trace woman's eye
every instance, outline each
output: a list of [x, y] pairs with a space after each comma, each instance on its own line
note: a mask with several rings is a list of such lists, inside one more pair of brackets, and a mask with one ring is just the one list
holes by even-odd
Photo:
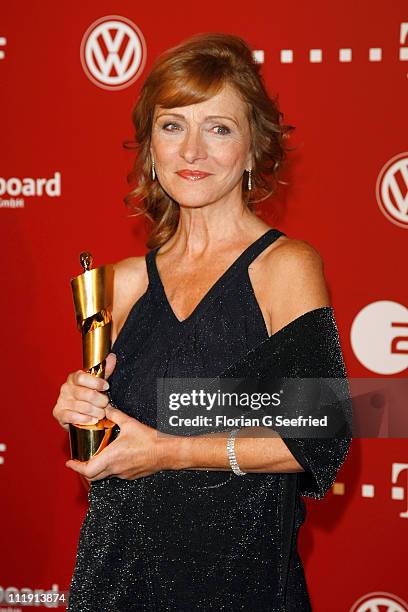
[[230, 133], [231, 131], [228, 127], [221, 125], [217, 125], [219, 126], [215, 126], [216, 133], [219, 135], [226, 135]]
[[[167, 123], [162, 126], [162, 128], [163, 130], [171, 132], [176, 130], [179, 129], [179, 125], [175, 123]], [[168, 128], [173, 128], [173, 127], [177, 129], [170, 129]]]
[[[167, 123], [163, 124], [161, 129], [168, 132], [174, 132], [179, 131], [182, 129], [180, 125], [176, 123], [172, 122]], [[215, 134], [223, 136], [228, 134], [232, 131], [229, 128], [223, 125], [217, 125], [212, 128], [212, 130], [215, 130]]]

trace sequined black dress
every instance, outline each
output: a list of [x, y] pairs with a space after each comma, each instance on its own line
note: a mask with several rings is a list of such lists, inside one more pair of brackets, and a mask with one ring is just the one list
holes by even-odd
[[[89, 505], [80, 533], [77, 558], [70, 591], [69, 612], [186, 611], [222, 611], [303, 612], [311, 609], [303, 568], [296, 546], [298, 530], [305, 518], [305, 509], [301, 494], [320, 498], [330, 486], [347, 450], [347, 444], [329, 447], [291, 439], [286, 443], [306, 472], [290, 474], [256, 473], [239, 476], [227, 471], [165, 471], [135, 480], [111, 478], [93, 482], [89, 494]], [[155, 428], [156, 422], [156, 377], [215, 377], [254, 348], [268, 341], [268, 333], [248, 275], [248, 265], [283, 232], [271, 228], [244, 251], [213, 286], [188, 318], [180, 322], [168, 303], [155, 262], [156, 248], [146, 254], [149, 283], [147, 291], [134, 305], [112, 348], [118, 363], [110, 380], [112, 400], [123, 411]], [[299, 374], [306, 376], [343, 376], [344, 368], [332, 309], [328, 307], [307, 313], [278, 332], [280, 338]], [[322, 330], [318, 352], [307, 348], [320, 337], [312, 327], [313, 322]], [[299, 370], [298, 358], [309, 372]], [[301, 352], [295, 342], [303, 344]]]

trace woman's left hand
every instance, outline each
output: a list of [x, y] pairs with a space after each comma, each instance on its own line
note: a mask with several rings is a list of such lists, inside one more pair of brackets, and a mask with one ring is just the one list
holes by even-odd
[[124, 479], [134, 479], [150, 475], [163, 469], [160, 458], [157, 430], [148, 426], [119, 410], [108, 405], [105, 410], [107, 418], [119, 425], [120, 429], [119, 436], [97, 455], [85, 463], [74, 460], [70, 460], [65, 463], [66, 466], [81, 474], [89, 481], [94, 481], [113, 476]]

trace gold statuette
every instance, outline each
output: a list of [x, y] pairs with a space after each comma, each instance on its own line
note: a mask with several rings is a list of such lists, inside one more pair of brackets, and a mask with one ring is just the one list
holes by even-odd
[[[85, 272], [71, 279], [71, 285], [73, 296], [77, 326], [82, 336], [83, 360], [83, 369], [100, 378], [104, 378], [105, 373], [106, 357], [110, 353], [111, 341], [113, 290], [113, 278], [114, 272], [112, 264], [91, 269], [93, 258], [91, 254], [83, 251], [80, 255], [80, 262]], [[87, 461], [105, 448], [110, 441], [115, 437], [112, 433], [115, 423], [104, 417], [95, 424], [69, 424], [71, 458], [81, 461]]]

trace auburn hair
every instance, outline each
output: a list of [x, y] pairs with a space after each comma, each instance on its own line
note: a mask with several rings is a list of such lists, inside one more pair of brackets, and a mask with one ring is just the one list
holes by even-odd
[[136, 185], [124, 198], [125, 204], [134, 213], [130, 216], [144, 215], [151, 223], [150, 232], [146, 246], [151, 249], [164, 244], [175, 232], [179, 217], [179, 204], [164, 192], [157, 180], [152, 181], [150, 147], [154, 113], [156, 105], [166, 108], [180, 107], [202, 102], [214, 96], [227, 84], [233, 86], [246, 104], [251, 137], [251, 150], [254, 162], [252, 169], [252, 190], [248, 191], [247, 173], [243, 173], [242, 188], [244, 202], [252, 212], [256, 210], [256, 203], [264, 200], [274, 194], [280, 182], [278, 175], [289, 149], [284, 146], [284, 140], [295, 127], [282, 124], [283, 115], [278, 106], [278, 96], [270, 98], [260, 73], [260, 66], [254, 59], [252, 51], [243, 39], [235, 35], [220, 33], [205, 33], [196, 35], [169, 49], [157, 58], [142, 87], [132, 113], [132, 118], [135, 130], [135, 140], [124, 142], [125, 148], [136, 150], [134, 165], [128, 176], [129, 185]]

